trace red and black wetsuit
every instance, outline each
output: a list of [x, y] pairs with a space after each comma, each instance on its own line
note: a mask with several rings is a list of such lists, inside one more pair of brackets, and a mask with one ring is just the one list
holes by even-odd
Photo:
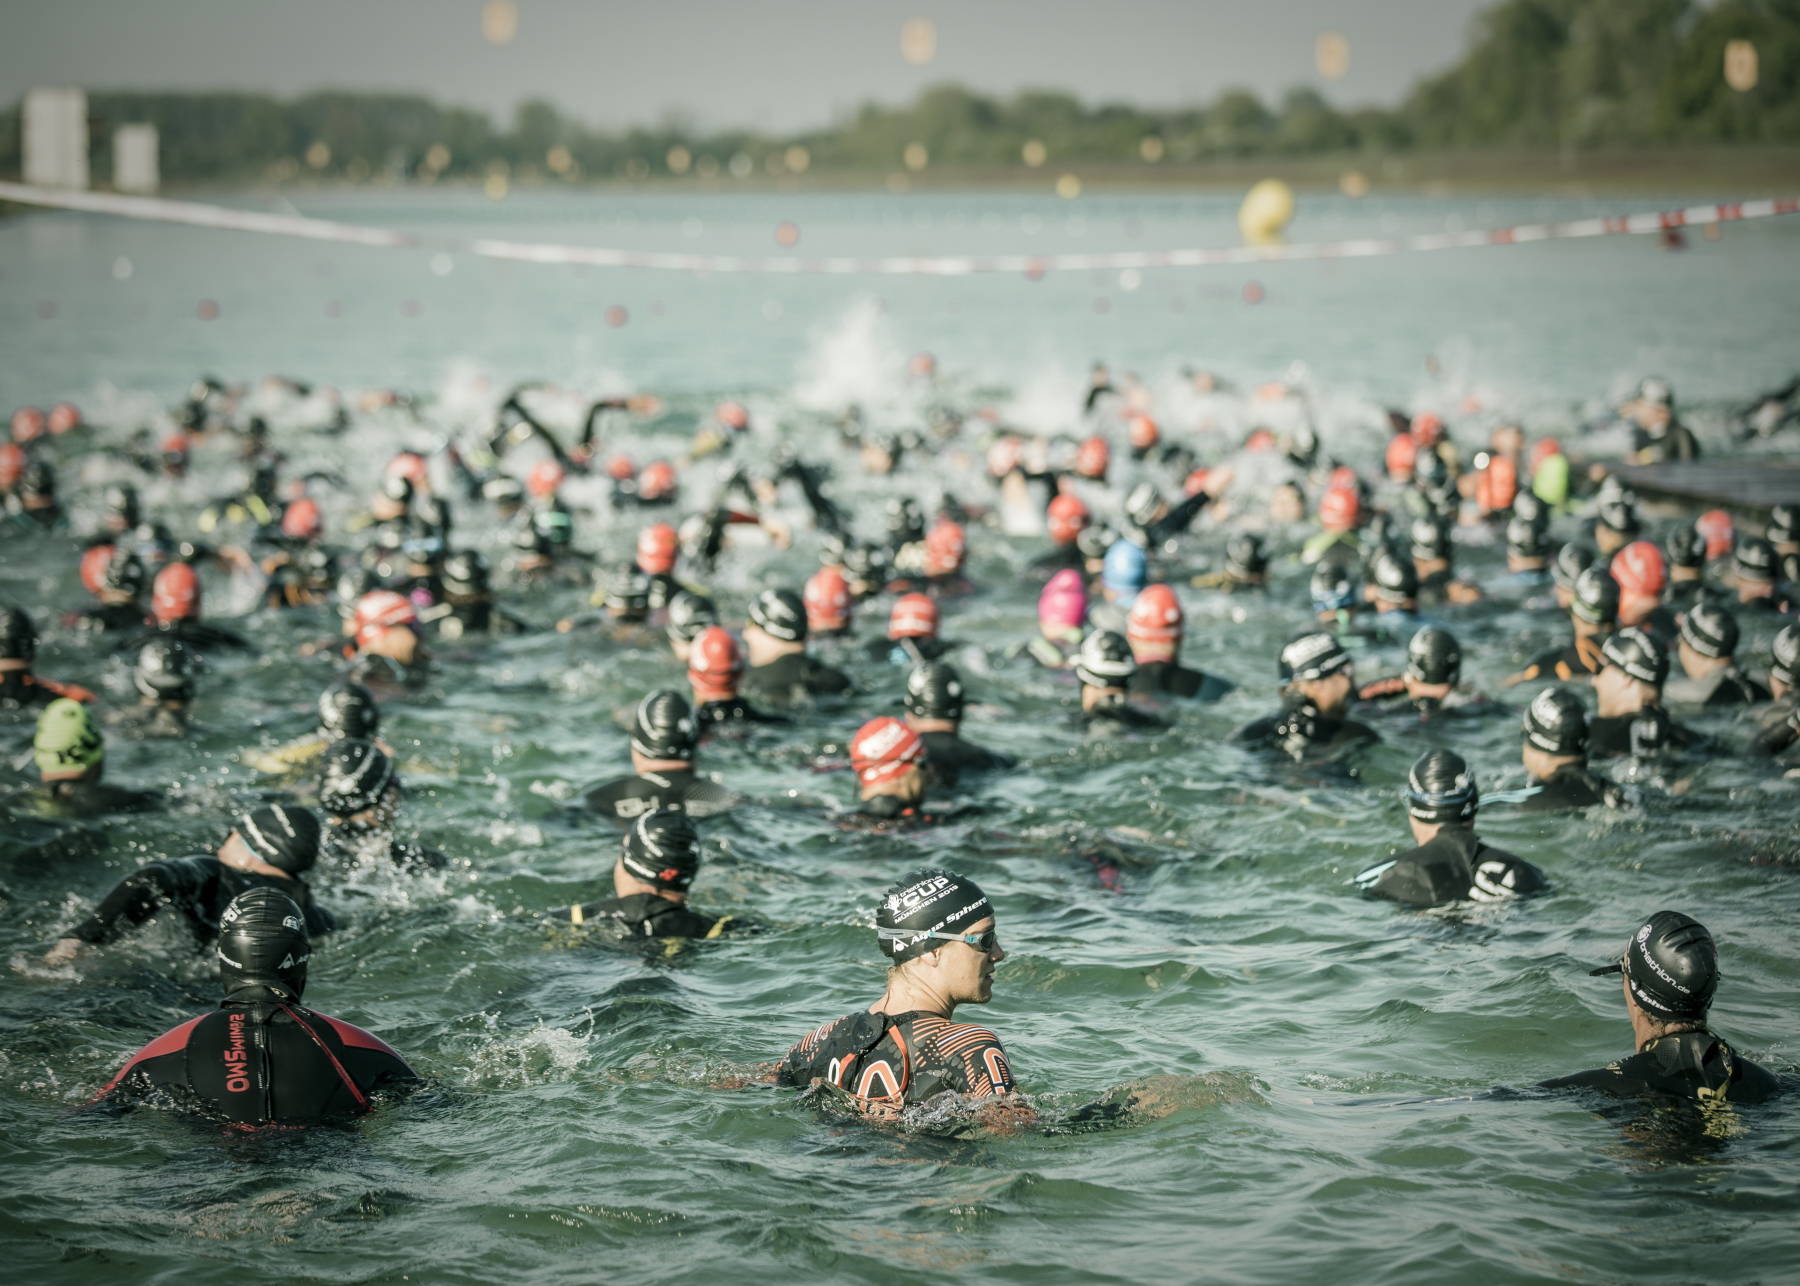
[[377, 1037], [349, 1023], [288, 1003], [245, 1005], [228, 1002], [219, 1009], [182, 1024], [146, 1045], [126, 1064], [94, 1101], [133, 1105], [152, 1097], [165, 1097], [175, 1106], [242, 1125], [310, 1125], [368, 1113], [374, 1093], [415, 1083], [419, 1077], [397, 1053]]
[[862, 1011], [824, 1024], [797, 1043], [783, 1058], [776, 1075], [780, 1084], [805, 1087], [819, 1081], [841, 1088], [875, 1108], [891, 1109], [922, 1102], [947, 1091], [978, 1099], [1011, 1093], [1015, 1087], [1003, 1046], [991, 1030], [918, 1011], [893, 1016]]

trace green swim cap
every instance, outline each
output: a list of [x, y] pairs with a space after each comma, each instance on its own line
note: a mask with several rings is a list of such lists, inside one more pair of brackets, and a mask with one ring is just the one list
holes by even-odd
[[1567, 503], [1570, 489], [1570, 470], [1568, 458], [1559, 452], [1546, 457], [1539, 465], [1532, 478], [1532, 490], [1537, 497], [1553, 508], [1559, 508]]
[[39, 718], [33, 744], [35, 764], [44, 777], [78, 775], [104, 761], [104, 739], [84, 704], [68, 698], [59, 698], [46, 706]]

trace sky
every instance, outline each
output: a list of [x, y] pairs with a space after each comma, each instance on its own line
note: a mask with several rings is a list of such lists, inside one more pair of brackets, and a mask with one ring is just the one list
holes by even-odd
[[[1472, 16], [1493, 0], [1112, 0], [963, 0], [955, 4], [867, 0], [513, 0], [517, 32], [502, 46], [483, 38], [484, 0], [57, 0], [7, 4], [0, 47], [0, 101], [12, 102], [33, 85], [75, 85], [91, 89], [261, 90], [286, 95], [322, 88], [412, 91], [508, 117], [519, 100], [543, 96], [588, 125], [615, 127], [677, 119], [703, 126], [787, 132], [828, 124], [867, 100], [903, 103], [929, 84], [955, 80], [983, 92], [1005, 94], [1027, 87], [1065, 90], [1085, 100], [1164, 106], [1205, 102], [1227, 86], [1245, 86], [1272, 101], [1293, 86], [1310, 85], [1340, 106], [1395, 102], [1420, 76], [1451, 65], [1468, 43]], [[1331, 31], [1348, 39], [1349, 62], [1341, 77], [1326, 80], [1315, 67], [1315, 41]], [[923, 66], [902, 58], [902, 24], [927, 19], [935, 30], [935, 51]]]

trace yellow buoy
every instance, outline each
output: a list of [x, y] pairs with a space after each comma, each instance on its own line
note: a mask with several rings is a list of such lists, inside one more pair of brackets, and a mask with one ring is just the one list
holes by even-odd
[[1283, 180], [1265, 179], [1254, 184], [1246, 195], [1238, 213], [1240, 231], [1245, 241], [1252, 244], [1270, 244], [1279, 240], [1281, 234], [1295, 214], [1295, 198], [1291, 189]]

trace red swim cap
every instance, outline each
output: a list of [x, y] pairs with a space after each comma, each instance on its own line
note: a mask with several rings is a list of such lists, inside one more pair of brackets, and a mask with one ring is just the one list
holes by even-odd
[[358, 647], [365, 647], [377, 640], [390, 628], [416, 625], [418, 615], [409, 599], [393, 591], [381, 590], [365, 594], [356, 603], [353, 620]]
[[1709, 560], [1722, 557], [1733, 549], [1735, 538], [1734, 522], [1729, 513], [1721, 508], [1704, 512], [1695, 522], [1696, 529], [1706, 542], [1706, 556]]
[[891, 608], [887, 637], [892, 640], [907, 638], [935, 638], [939, 627], [939, 613], [937, 605], [932, 599], [921, 593], [910, 593], [900, 597]]
[[79, 571], [81, 582], [90, 593], [98, 596], [103, 586], [105, 573], [114, 550], [112, 544], [100, 544], [92, 547], [85, 551], [80, 560]]
[[1325, 492], [1320, 502], [1318, 512], [1321, 523], [1328, 531], [1347, 532], [1355, 526], [1360, 516], [1360, 499], [1355, 491], [1347, 487], [1334, 487]]
[[70, 431], [83, 423], [83, 418], [80, 411], [74, 404], [65, 401], [54, 404], [47, 418], [47, 426], [50, 434], [57, 435]]
[[406, 478], [417, 487], [427, 483], [427, 466], [424, 457], [417, 452], [403, 451], [391, 458], [386, 467], [386, 476], [401, 476]]
[[1105, 439], [1093, 434], [1079, 445], [1074, 464], [1075, 471], [1082, 476], [1096, 480], [1104, 479], [1110, 465], [1110, 448]]
[[308, 496], [293, 501], [284, 510], [281, 521], [281, 532], [287, 538], [297, 540], [309, 540], [318, 536], [323, 528], [318, 503]]
[[1089, 516], [1088, 506], [1077, 496], [1065, 493], [1056, 496], [1050, 501], [1047, 511], [1047, 523], [1050, 536], [1056, 544], [1068, 544], [1075, 541], [1087, 524]]
[[13, 440], [20, 444], [26, 444], [43, 435], [46, 425], [44, 414], [39, 408], [30, 406], [18, 408], [12, 415], [10, 424]]
[[540, 459], [531, 469], [525, 485], [530, 494], [541, 499], [547, 498], [555, 493], [565, 479], [565, 472], [561, 465], [553, 458]]
[[1442, 441], [1445, 433], [1442, 419], [1431, 412], [1424, 412], [1412, 418], [1411, 431], [1416, 444], [1422, 447], [1432, 446]]
[[924, 542], [924, 569], [927, 576], [944, 576], [953, 574], [961, 568], [966, 554], [966, 537], [964, 529], [960, 523], [945, 519], [936, 523], [928, 533]]
[[689, 680], [699, 700], [725, 699], [733, 695], [744, 668], [743, 653], [736, 639], [723, 626], [708, 626], [695, 639], [689, 654], [688, 671]]
[[1389, 477], [1397, 482], [1409, 479], [1413, 474], [1419, 446], [1410, 433], [1400, 433], [1391, 438], [1386, 448], [1385, 463]]
[[1151, 584], [1140, 592], [1133, 604], [1127, 620], [1127, 637], [1132, 642], [1164, 642], [1179, 641], [1183, 635], [1184, 621], [1183, 609], [1175, 592], [1167, 584]]
[[1615, 554], [1610, 565], [1610, 571], [1622, 594], [1643, 597], [1659, 596], [1667, 582], [1665, 559], [1661, 551], [1653, 542], [1638, 540], [1628, 544]]
[[636, 546], [636, 560], [638, 568], [648, 574], [668, 574], [675, 565], [678, 547], [678, 538], [675, 528], [667, 523], [655, 523], [641, 530]]
[[1131, 446], [1138, 451], [1148, 451], [1160, 441], [1160, 430], [1158, 424], [1150, 416], [1138, 412], [1128, 419], [1128, 433]]
[[809, 630], [838, 630], [847, 625], [850, 615], [851, 599], [846, 578], [839, 567], [823, 567], [809, 578], [804, 586], [803, 599], [806, 610]]
[[926, 752], [923, 741], [914, 730], [901, 720], [889, 715], [868, 720], [855, 734], [850, 743], [851, 764], [861, 785], [874, 785], [897, 779], [909, 768], [924, 761]]
[[0, 488], [9, 489], [15, 485], [22, 475], [26, 462], [26, 457], [21, 447], [11, 442], [0, 443]]
[[672, 495], [676, 488], [676, 474], [674, 468], [668, 461], [659, 459], [651, 462], [645, 466], [638, 480], [638, 495], [646, 500], [657, 500]]
[[749, 425], [749, 415], [747, 410], [742, 404], [735, 401], [727, 401], [719, 404], [716, 410], [716, 417], [721, 425], [735, 431], [745, 431]]
[[201, 598], [201, 584], [195, 569], [187, 563], [174, 562], [163, 568], [154, 579], [152, 593], [152, 613], [157, 623], [166, 624], [195, 618], [199, 614]]
[[1518, 489], [1517, 469], [1512, 458], [1497, 455], [1491, 458], [1486, 468], [1482, 470], [1477, 479], [1476, 496], [1478, 503], [1485, 513], [1495, 513], [1509, 509], [1517, 495]]
[[606, 463], [606, 471], [609, 477], [616, 481], [626, 481], [633, 477], [637, 471], [634, 463], [628, 455], [621, 453], [610, 456]]

